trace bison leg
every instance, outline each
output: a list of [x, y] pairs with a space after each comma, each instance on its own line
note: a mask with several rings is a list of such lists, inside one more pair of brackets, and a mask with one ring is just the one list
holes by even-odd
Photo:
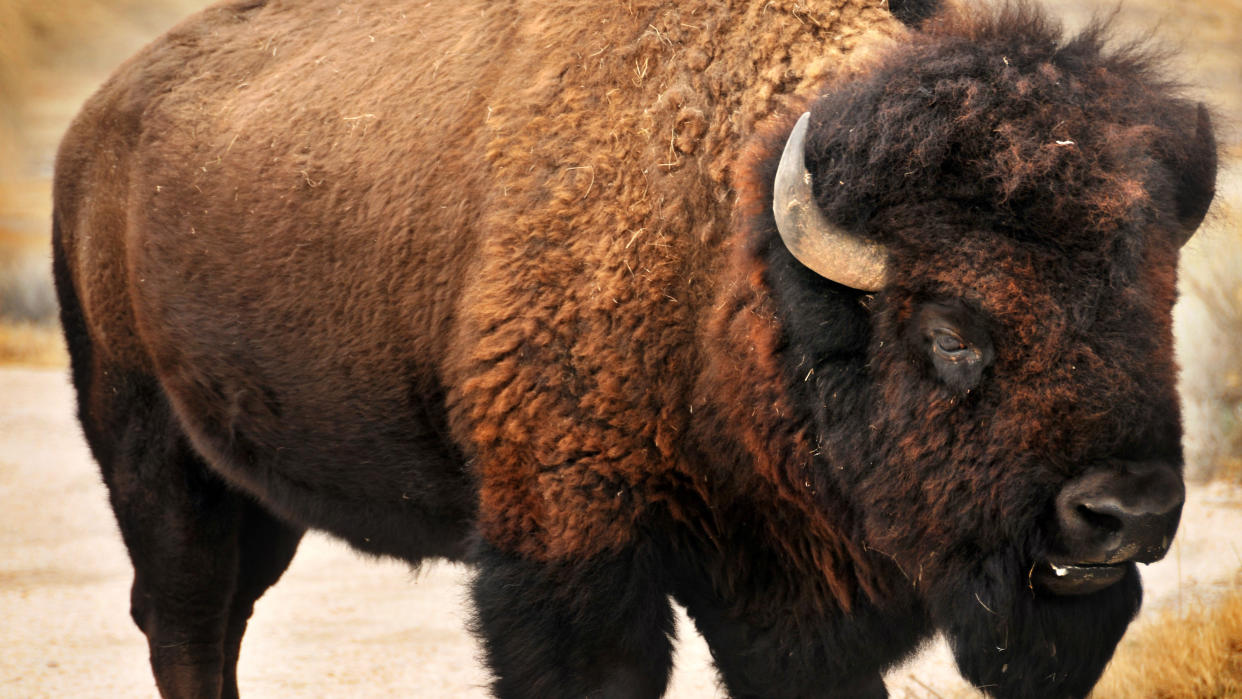
[[153, 381], [131, 377], [121, 379], [114, 370], [104, 374], [116, 392], [107, 391], [117, 410], [107, 411], [98, 391], [92, 391], [91, 422], [101, 428], [105, 417], [110, 429], [87, 430], [108, 486], [113, 507], [135, 571], [131, 597], [131, 615], [148, 639], [151, 666], [160, 692], [164, 697], [237, 697], [236, 664], [240, 642], [255, 601], [282, 573], [291, 560], [302, 531], [279, 522], [246, 497], [233, 490], [208, 469], [181, 434]]
[[852, 668], [835, 653], [849, 654], [852, 649], [847, 644], [832, 641], [827, 630], [807, 629], [804, 620], [786, 619], [791, 623], [760, 626], [748, 624], [727, 614], [706, 613], [703, 608], [686, 608], [709, 647], [723, 683], [732, 698], [825, 697], [885, 699], [888, 693], [875, 663], [866, 661]]
[[474, 631], [482, 640], [494, 678], [493, 690], [498, 697], [608, 697], [658, 697], [664, 692], [671, 669], [671, 638], [674, 632], [671, 604], [657, 582], [662, 578], [652, 556], [641, 550], [618, 555], [570, 563], [546, 564], [526, 560], [483, 545], [474, 558], [478, 567], [472, 590], [476, 608]]
[[[723, 682], [732, 697], [776, 698], [783, 697], [841, 697], [877, 699], [889, 696], [880, 673], [910, 653], [932, 631], [925, 615], [913, 599], [891, 600], [893, 606], [882, 610], [859, 598], [850, 612], [816, 610], [813, 605], [790, 606], [791, 597], [776, 590], [762, 591], [744, 604], [722, 597], [702, 580], [680, 581], [675, 597], [682, 603], [708, 645]], [[765, 600], [788, 600], [773, 604]]]
[[[135, 570], [131, 599], [131, 616], [148, 638], [151, 664], [160, 693], [166, 697], [237, 697], [236, 665], [241, 639], [256, 599], [282, 574], [292, 558], [302, 531], [279, 522], [210, 472], [179, 431], [166, 404], [152, 382], [131, 377], [123, 380], [108, 371], [114, 388], [123, 383], [128, 388], [108, 393], [116, 402], [109, 430], [90, 433], [115, 435], [115, 439], [93, 439], [117, 518]], [[92, 417], [99, 418], [108, 412], [100, 407], [99, 393], [94, 391]]]
[[254, 601], [236, 597], [243, 610], [235, 611], [235, 591], [243, 585], [256, 597], [254, 576], [244, 572], [241, 540], [248, 509], [255, 508], [208, 470], [181, 432], [154, 379], [112, 369], [90, 372], [93, 378], [82, 397], [84, 429], [108, 487], [111, 503], [135, 571], [131, 595], [131, 616], [148, 638], [151, 664], [160, 693], [166, 697], [218, 697], [237, 690], [225, 688], [226, 636], [233, 617], [247, 611]]
[[54, 272], [83, 431], [108, 488], [110, 500], [135, 571], [131, 595], [131, 617], [148, 638], [152, 668], [161, 694], [167, 697], [236, 697], [235, 664], [241, 637], [255, 600], [287, 568], [301, 532], [279, 523], [211, 473], [185, 437], [160, 386], [149, 372], [134, 369], [134, 359], [118, 363], [96, 346], [89, 333], [56, 230]]
[[225, 631], [238, 572], [238, 534], [241, 528], [242, 500], [206, 469], [180, 433], [153, 380], [105, 372], [108, 391], [91, 390], [90, 420], [101, 430], [87, 430], [109, 490], [112, 506], [135, 570], [131, 596], [131, 616], [148, 638], [151, 665], [161, 694], [166, 697], [220, 697], [222, 691]]
[[224, 641], [224, 654], [222, 698], [227, 699], [237, 698], [238, 694], [236, 670], [242, 638], [256, 601], [272, 585], [278, 580], [291, 562], [304, 531], [279, 520], [253, 503], [247, 503], [243, 512], [238, 573]]

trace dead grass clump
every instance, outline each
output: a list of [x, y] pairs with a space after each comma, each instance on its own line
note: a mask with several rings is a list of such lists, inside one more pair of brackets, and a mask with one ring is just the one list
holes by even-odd
[[1199, 600], [1183, 615], [1172, 608], [1133, 630], [1121, 642], [1112, 662], [1092, 694], [1092, 699], [1129, 699], [1137, 697], [1153, 699], [1205, 699], [1242, 697], [1242, 579], [1225, 594], [1214, 600]]
[[0, 364], [17, 364], [34, 366], [57, 367], [66, 366], [69, 360], [60, 329], [54, 324], [19, 322], [0, 322]]

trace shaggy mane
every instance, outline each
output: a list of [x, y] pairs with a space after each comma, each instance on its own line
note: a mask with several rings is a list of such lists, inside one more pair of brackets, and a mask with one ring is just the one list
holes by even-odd
[[813, 111], [813, 136], [808, 143], [808, 165], [817, 184], [816, 195], [830, 217], [847, 227], [885, 238], [907, 221], [954, 217], [961, 226], [992, 230], [1016, 239], [1065, 248], [1109, 249], [1119, 232], [1155, 223], [1178, 224], [1197, 203], [1178, 200], [1178, 176], [1195, 160], [1193, 138], [1204, 114], [1180, 96], [1180, 86], [1164, 77], [1157, 68], [1168, 56], [1149, 42], [1112, 43], [1111, 17], [1099, 18], [1075, 36], [1066, 37], [1060, 24], [1027, 3], [1010, 3], [996, 9], [959, 8], [929, 20], [911, 42], [893, 51], [865, 81], [846, 85], [818, 102]]

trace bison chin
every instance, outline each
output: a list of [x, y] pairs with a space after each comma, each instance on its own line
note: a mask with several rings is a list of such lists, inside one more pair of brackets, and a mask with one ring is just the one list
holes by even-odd
[[1119, 582], [1093, 593], [1069, 596], [1055, 595], [1029, 584], [1029, 572], [1016, 560], [997, 557], [988, 560], [971, 579], [941, 588], [947, 592], [929, 601], [934, 622], [946, 634], [962, 676], [990, 695], [1009, 698], [1052, 698], [1085, 697], [1100, 677], [1115, 648], [1139, 608], [1142, 595], [1138, 571], [1133, 563], [1124, 564], [1124, 576]]

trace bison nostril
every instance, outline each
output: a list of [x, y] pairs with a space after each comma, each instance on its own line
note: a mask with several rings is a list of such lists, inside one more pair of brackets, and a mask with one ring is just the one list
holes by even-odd
[[1099, 530], [1110, 534], [1114, 534], [1121, 531], [1123, 527], [1123, 521], [1118, 517], [1109, 513], [1095, 509], [1090, 504], [1079, 504], [1076, 511], [1079, 517], [1094, 530]]
[[1054, 559], [1067, 563], [1112, 564], [1124, 561], [1148, 562], [1159, 560], [1165, 553], [1176, 530], [1184, 497], [1184, 487], [1177, 469], [1165, 465], [1126, 462], [1123, 468], [1096, 468], [1066, 484], [1056, 498], [1056, 518], [1059, 529]]

